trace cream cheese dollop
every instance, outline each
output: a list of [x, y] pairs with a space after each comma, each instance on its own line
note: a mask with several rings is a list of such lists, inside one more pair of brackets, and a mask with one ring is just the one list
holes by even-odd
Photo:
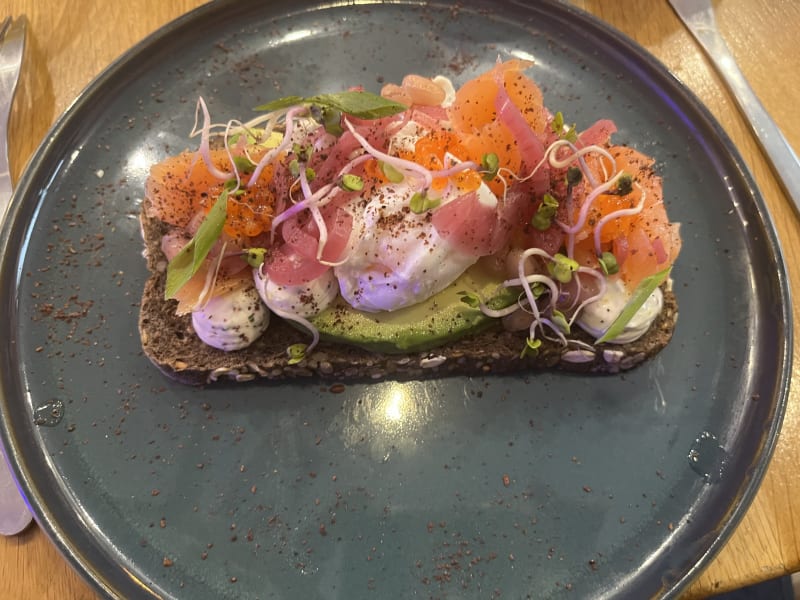
[[269, 325], [269, 312], [253, 287], [244, 287], [212, 298], [200, 308], [192, 312], [192, 324], [198, 336], [205, 344], [224, 351], [233, 351], [247, 347], [262, 335]]
[[[587, 332], [597, 338], [603, 335], [624, 309], [631, 296], [621, 280], [609, 281], [603, 296], [597, 300], [585, 306], [577, 320], [578, 325]], [[644, 335], [658, 316], [663, 308], [663, 294], [660, 288], [656, 288], [626, 325], [622, 333], [613, 339], [607, 341], [611, 343], [624, 344], [632, 342]]]
[[329, 269], [319, 277], [306, 283], [297, 285], [279, 285], [262, 274], [260, 269], [253, 270], [255, 287], [261, 300], [269, 307], [277, 311], [306, 318], [314, 316], [329, 306], [339, 294], [338, 282], [331, 269]]

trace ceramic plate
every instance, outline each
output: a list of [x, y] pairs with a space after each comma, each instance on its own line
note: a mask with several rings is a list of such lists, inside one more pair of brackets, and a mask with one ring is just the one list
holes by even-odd
[[[408, 2], [348, 5], [235, 0], [208, 5], [167, 26], [118, 60], [87, 89], [55, 126], [20, 182], [16, 203], [2, 231], [2, 392], [3, 438], [37, 519], [70, 561], [109, 597], [193, 598], [532, 598], [675, 595], [722, 544], [750, 502], [767, 465], [786, 402], [791, 331], [786, 276], [765, 207], [738, 154], [706, 110], [645, 51], [593, 19], [562, 4], [466, 1], [454, 6]], [[253, 106], [278, 96], [337, 90], [359, 82], [373, 91], [411, 71], [449, 76], [459, 84], [490, 66], [499, 57], [535, 58], [530, 74], [541, 84], [547, 105], [585, 127], [601, 116], [617, 121], [616, 140], [652, 154], [665, 181], [670, 217], [683, 223], [684, 250], [673, 272], [681, 313], [673, 341], [657, 358], [622, 376], [594, 377], [554, 374], [347, 385], [342, 391], [316, 380], [282, 385], [224, 385], [192, 390], [167, 380], [141, 355], [137, 329], [137, 302], [146, 277], [137, 219], [148, 164], [188, 146], [198, 94], [219, 120], [250, 115]]]

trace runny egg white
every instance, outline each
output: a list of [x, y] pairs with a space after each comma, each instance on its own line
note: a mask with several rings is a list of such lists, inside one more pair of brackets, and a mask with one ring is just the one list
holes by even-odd
[[[343, 299], [356, 309], [370, 312], [391, 311], [419, 303], [444, 289], [476, 262], [478, 257], [460, 252], [439, 235], [431, 220], [431, 212], [416, 214], [410, 210], [411, 197], [417, 192], [407, 176], [402, 182], [382, 185], [370, 198], [356, 200], [367, 205], [353, 208], [354, 226], [352, 247], [347, 262], [334, 268]], [[412, 121], [396, 134], [392, 142], [395, 147], [410, 148], [425, 131]], [[482, 184], [478, 191], [479, 201], [491, 206], [497, 206], [497, 198], [486, 185]], [[453, 184], [446, 187], [440, 198], [441, 204], [446, 204], [462, 194]]]

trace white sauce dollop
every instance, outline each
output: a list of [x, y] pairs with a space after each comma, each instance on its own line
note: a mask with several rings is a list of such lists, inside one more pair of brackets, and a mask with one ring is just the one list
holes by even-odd
[[210, 299], [202, 308], [192, 312], [192, 324], [199, 338], [206, 344], [218, 349], [226, 351], [238, 350], [246, 347], [259, 338], [269, 325], [269, 313], [254, 288], [241, 288]]
[[338, 283], [331, 269], [327, 270], [323, 275], [305, 284], [295, 285], [279, 285], [263, 276], [257, 268], [253, 270], [255, 286], [261, 299], [268, 306], [281, 311], [306, 318], [314, 316], [329, 306], [338, 295], [339, 291]]
[[[603, 296], [596, 301], [585, 306], [577, 320], [578, 326], [597, 338], [602, 336], [620, 314], [630, 299], [630, 294], [619, 279], [609, 283]], [[658, 287], [648, 298], [634, 316], [627, 324], [621, 334], [608, 342], [619, 344], [624, 344], [634, 341], [644, 335], [661, 312], [663, 305], [663, 294]]]

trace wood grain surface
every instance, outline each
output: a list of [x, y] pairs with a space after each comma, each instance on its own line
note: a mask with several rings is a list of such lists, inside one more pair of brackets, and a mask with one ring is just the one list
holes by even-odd
[[[92, 0], [57, 2], [50, 0], [2, 0], [0, 16], [26, 14], [30, 22], [29, 51], [21, 89], [12, 116], [11, 171], [16, 181], [30, 156], [54, 122], [83, 88], [115, 58], [165, 23], [202, 3], [196, 0], [128, 0], [124, 2]], [[788, 264], [794, 297], [800, 297], [800, 221], [783, 193], [749, 129], [717, 74], [664, 0], [577, 0], [573, 3], [623, 31], [655, 54], [704, 101], [742, 152], [771, 210]], [[800, 569], [800, 388], [800, 344], [796, 336], [789, 407], [774, 458], [756, 498], [732, 538], [683, 596], [687, 599], [705, 597]], [[718, 0], [714, 2], [720, 27], [745, 74], [796, 150], [800, 152], [800, 60], [796, 45], [800, 26], [800, 4], [793, 0]], [[91, 600], [101, 597], [70, 566], [35, 524], [18, 537], [0, 538], [0, 599]], [[800, 309], [796, 303], [793, 309], [795, 322], [800, 322]]]

